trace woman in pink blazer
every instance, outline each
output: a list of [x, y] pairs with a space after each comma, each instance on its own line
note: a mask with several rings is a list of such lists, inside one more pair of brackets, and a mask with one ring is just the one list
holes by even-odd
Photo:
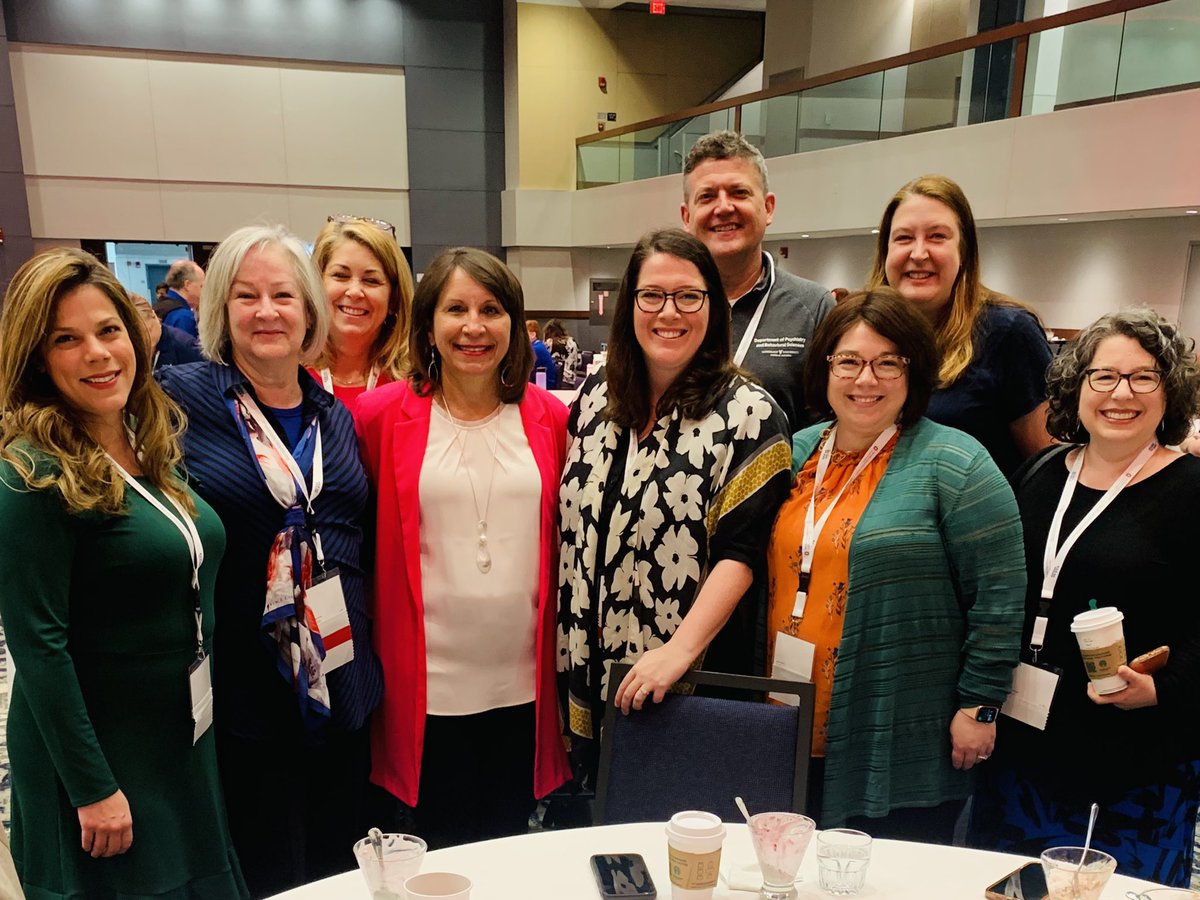
[[358, 406], [357, 425], [363, 458], [377, 492], [374, 633], [385, 681], [384, 699], [373, 720], [372, 779], [415, 811], [415, 831], [435, 847], [523, 832], [534, 802], [570, 778], [559, 724], [555, 677], [558, 485], [565, 456], [566, 407], [550, 394], [527, 382], [534, 359], [524, 332], [523, 290], [503, 262], [480, 250], [456, 248], [441, 253], [429, 266], [414, 296], [409, 346], [411, 377], [365, 395]]

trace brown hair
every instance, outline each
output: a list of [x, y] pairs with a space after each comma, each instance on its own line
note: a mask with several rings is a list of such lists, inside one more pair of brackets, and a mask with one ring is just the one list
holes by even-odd
[[938, 354], [934, 333], [926, 318], [890, 286], [872, 290], [851, 294], [828, 313], [817, 327], [804, 362], [804, 388], [807, 405], [821, 418], [834, 414], [828, 402], [829, 356], [834, 352], [841, 337], [859, 322], [865, 323], [881, 336], [896, 345], [898, 354], [907, 358], [907, 395], [901, 411], [900, 424], [910, 427], [924, 415], [937, 380]]
[[899, 206], [911, 196], [926, 196], [947, 206], [956, 217], [959, 227], [960, 269], [953, 286], [950, 301], [934, 329], [941, 362], [938, 376], [941, 387], [948, 386], [958, 379], [970, 364], [974, 354], [974, 327], [986, 304], [1020, 308], [1029, 312], [1040, 322], [1040, 317], [1030, 307], [985, 286], [981, 281], [978, 240], [974, 216], [965, 194], [957, 183], [943, 175], [931, 174], [914, 179], [900, 188], [886, 206], [878, 230], [875, 254], [866, 286], [868, 290], [887, 285], [886, 266], [893, 219]]
[[[606, 361], [607, 403], [604, 413], [611, 421], [628, 428], [642, 428], [653, 414], [659, 418], [678, 409], [683, 418], [700, 419], [712, 411], [733, 377], [738, 374], [746, 375], [733, 362], [730, 346], [730, 307], [715, 264], [707, 247], [699, 240], [681, 229], [669, 228], [647, 233], [636, 245], [623, 277], [610, 330]], [[709, 313], [707, 331], [691, 362], [662, 395], [655, 410], [650, 409], [650, 384], [644, 354], [637, 340], [634, 327], [635, 294], [642, 265], [654, 253], [661, 253], [692, 263], [700, 271], [708, 295]]]
[[[94, 286], [112, 302], [132, 345], [136, 362], [125, 412], [143, 470], [152, 484], [196, 514], [194, 504], [176, 470], [182, 456], [178, 440], [185, 424], [182, 412], [152, 378], [151, 354], [140, 315], [126, 291], [111, 272], [93, 256], [78, 249], [56, 248], [32, 257], [16, 272], [8, 288], [0, 315], [0, 436], [0, 455], [12, 465], [30, 490], [57, 490], [71, 512], [93, 511], [115, 515], [125, 512], [125, 484], [105, 452], [81, 422], [73, 408], [63, 400], [43, 366], [43, 343], [53, 326], [61, 299], [82, 286]], [[50, 459], [52, 471], [39, 463], [39, 457]]]
[[445, 287], [454, 272], [460, 270], [494, 296], [510, 317], [510, 339], [508, 351], [497, 372], [500, 399], [506, 403], [519, 402], [523, 397], [534, 362], [533, 350], [524, 326], [523, 290], [518, 279], [502, 261], [483, 250], [467, 247], [454, 247], [441, 252], [430, 262], [414, 294], [409, 340], [409, 378], [415, 393], [424, 396], [439, 387], [442, 374], [440, 366], [432, 370], [430, 364], [437, 359], [437, 350], [430, 338], [436, 308]]
[[1181, 333], [1179, 328], [1151, 309], [1135, 308], [1105, 315], [1081, 331], [1054, 359], [1047, 374], [1047, 396], [1048, 400], [1047, 431], [1052, 437], [1065, 442], [1080, 443], [1089, 441], [1089, 435], [1079, 419], [1079, 400], [1087, 369], [1091, 365], [1099, 344], [1108, 337], [1123, 336], [1133, 339], [1153, 358], [1162, 375], [1162, 388], [1165, 404], [1164, 415], [1157, 432], [1163, 444], [1178, 444], [1189, 433], [1200, 395], [1200, 365], [1196, 361], [1194, 341]]

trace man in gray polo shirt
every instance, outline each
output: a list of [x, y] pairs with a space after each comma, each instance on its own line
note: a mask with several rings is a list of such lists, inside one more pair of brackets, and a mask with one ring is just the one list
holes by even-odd
[[680, 208], [685, 229], [705, 243], [715, 260], [732, 309], [731, 338], [736, 362], [757, 376], [785, 413], [794, 431], [806, 423], [802, 371], [806, 349], [816, 325], [834, 305], [834, 299], [824, 287], [776, 268], [773, 258], [762, 250], [763, 237], [772, 220], [776, 197], [767, 188], [766, 164], [759, 150], [733, 131], [719, 131], [700, 138], [690, 151], [684, 165], [684, 201]]

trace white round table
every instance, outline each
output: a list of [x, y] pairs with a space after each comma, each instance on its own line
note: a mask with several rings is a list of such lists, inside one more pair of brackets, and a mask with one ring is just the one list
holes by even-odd
[[[640, 853], [646, 860], [661, 900], [671, 900], [664, 823], [643, 823], [550, 831], [452, 847], [428, 853], [420, 870], [424, 872], [451, 871], [466, 875], [474, 882], [470, 900], [596, 900], [599, 896], [590, 866], [591, 854]], [[858, 897], [880, 900], [973, 900], [983, 897], [985, 888], [1030, 860], [1015, 855], [930, 844], [880, 840], [874, 842], [864, 891]], [[753, 900], [757, 892], [730, 889], [726, 882], [727, 872], [756, 863], [746, 825], [730, 823], [722, 854], [722, 876], [713, 900]], [[357, 869], [279, 895], [273, 900], [371, 900]], [[800, 900], [831, 900], [818, 886], [815, 848], [810, 845], [797, 886]], [[1102, 895], [1102, 900], [1123, 900], [1126, 891], [1157, 885], [1115, 874]]]

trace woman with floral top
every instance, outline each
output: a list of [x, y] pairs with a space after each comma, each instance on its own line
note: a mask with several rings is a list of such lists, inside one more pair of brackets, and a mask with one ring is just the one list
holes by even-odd
[[622, 281], [609, 340], [607, 366], [585, 380], [568, 419], [569, 450], [560, 493], [561, 534], [558, 659], [565, 724], [577, 776], [589, 781], [595, 775], [597, 739], [612, 662], [635, 662], [614, 698], [624, 713], [641, 709], [648, 698], [658, 702], [688, 668], [749, 671], [753, 644], [752, 584], [762, 564], [772, 519], [788, 488], [790, 457], [783, 414], [773, 400], [732, 362], [729, 344], [729, 306], [715, 264], [704, 244], [678, 229], [650, 232], [637, 244]]

